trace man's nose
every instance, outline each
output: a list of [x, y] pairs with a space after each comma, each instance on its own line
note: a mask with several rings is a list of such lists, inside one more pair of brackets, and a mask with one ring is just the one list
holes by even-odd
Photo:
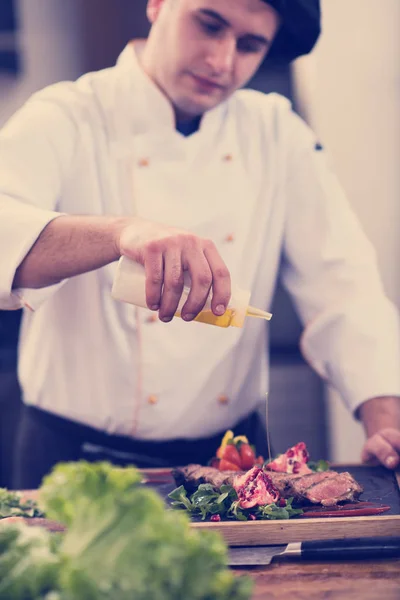
[[226, 37], [221, 39], [215, 40], [211, 48], [207, 59], [207, 63], [212, 69], [214, 75], [223, 75], [232, 72], [236, 53], [236, 41], [234, 38]]

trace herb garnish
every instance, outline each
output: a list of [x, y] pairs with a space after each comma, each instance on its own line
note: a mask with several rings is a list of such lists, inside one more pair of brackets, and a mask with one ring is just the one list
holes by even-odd
[[186, 489], [182, 486], [178, 487], [167, 496], [171, 501], [171, 508], [179, 510], [183, 510], [189, 513], [191, 517], [199, 517], [203, 520], [209, 519], [215, 515], [225, 519], [246, 521], [251, 520], [262, 520], [289, 519], [304, 513], [301, 509], [292, 508], [293, 497], [285, 501], [285, 506], [280, 506], [273, 504], [246, 509], [241, 508], [237, 494], [234, 488], [228, 485], [222, 485], [220, 489], [216, 489], [210, 484], [205, 484], [200, 484], [198, 488], [195, 492], [188, 496]]

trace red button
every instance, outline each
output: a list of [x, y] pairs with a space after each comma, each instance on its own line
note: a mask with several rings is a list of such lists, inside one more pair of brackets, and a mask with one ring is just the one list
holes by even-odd
[[149, 159], [147, 158], [143, 158], [138, 161], [139, 168], [140, 167], [148, 167], [150, 163]]
[[229, 403], [229, 399], [227, 395], [221, 394], [218, 398], [218, 402], [221, 404], [227, 404]]

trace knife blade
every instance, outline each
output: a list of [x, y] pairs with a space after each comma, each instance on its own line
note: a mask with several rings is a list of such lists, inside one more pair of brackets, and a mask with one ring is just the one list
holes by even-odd
[[289, 543], [284, 545], [247, 547], [234, 547], [229, 549], [228, 566], [262, 566], [269, 565], [274, 558], [280, 557], [295, 557], [305, 560], [358, 560], [400, 557], [400, 537], [388, 537], [350, 538], [344, 539], [322, 540]]

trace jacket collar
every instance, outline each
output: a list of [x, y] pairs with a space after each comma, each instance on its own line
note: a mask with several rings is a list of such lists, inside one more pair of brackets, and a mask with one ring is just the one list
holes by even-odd
[[[145, 72], [139, 62], [136, 49], [138, 44], [144, 43], [144, 41], [131, 41], [124, 49], [118, 58], [115, 68], [116, 72], [116, 81], [114, 97], [112, 102], [113, 119], [117, 129], [118, 138], [134, 135], [166, 135], [171, 134], [180, 138], [186, 139], [175, 130], [175, 115], [170, 101], [153, 81]], [[215, 134], [221, 127], [228, 111], [229, 102], [224, 102], [208, 112], [203, 116], [200, 126], [199, 131], [188, 138], [201, 137]]]

